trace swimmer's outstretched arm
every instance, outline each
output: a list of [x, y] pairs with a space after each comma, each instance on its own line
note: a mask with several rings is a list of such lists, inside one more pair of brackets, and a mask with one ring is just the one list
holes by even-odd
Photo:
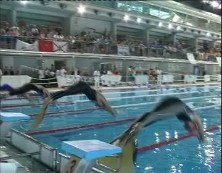
[[105, 110], [109, 112], [113, 115], [116, 115], [117, 113], [117, 111], [109, 105], [106, 99], [105, 98], [100, 92], [96, 91], [96, 100], [97, 104], [100, 108]]
[[35, 91], [43, 97], [47, 97], [50, 96], [49, 91], [45, 88], [41, 86], [35, 84], [29, 83], [25, 84], [23, 86], [16, 88], [12, 89], [14, 90], [9, 91], [9, 95], [12, 96], [17, 95], [24, 94], [32, 90]]

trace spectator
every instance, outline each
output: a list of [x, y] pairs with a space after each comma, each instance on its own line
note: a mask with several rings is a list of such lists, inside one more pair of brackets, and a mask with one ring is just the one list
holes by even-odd
[[130, 81], [134, 81], [136, 73], [135, 68], [133, 66], [129, 66], [127, 73]]
[[10, 67], [9, 75], [10, 73], [10, 75], [14, 75], [14, 72], [13, 67]]
[[50, 72], [48, 68], [44, 71], [45, 77], [46, 79], [50, 78]]
[[3, 74], [1, 68], [0, 69], [0, 78]]
[[39, 35], [39, 31], [37, 27], [35, 26], [37, 25], [33, 25], [31, 29], [31, 32], [34, 37], [40, 36]]
[[108, 70], [107, 73], [107, 75], [112, 75], [113, 73], [112, 72]]
[[11, 27], [9, 31], [9, 35], [14, 36], [19, 36], [20, 35], [19, 32], [19, 27], [14, 26], [12, 27]]
[[115, 67], [114, 66], [113, 74], [115, 75], [119, 75], [119, 70]]
[[184, 80], [185, 72], [183, 71], [181, 71], [181, 82], [185, 81]]
[[67, 73], [67, 72], [63, 66], [60, 70], [60, 74], [63, 78]]
[[84, 67], [80, 74], [82, 76], [89, 76], [88, 68]]
[[39, 79], [41, 79], [45, 78], [44, 71], [41, 69], [40, 68], [38, 72], [39, 76]]
[[8, 75], [9, 73], [9, 71], [7, 66], [5, 66], [5, 68], [3, 70], [3, 75]]

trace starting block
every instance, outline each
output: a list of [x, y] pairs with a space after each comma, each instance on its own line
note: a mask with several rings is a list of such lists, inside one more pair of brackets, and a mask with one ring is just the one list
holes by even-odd
[[3, 173], [17, 173], [17, 165], [14, 163], [0, 163], [0, 172]]
[[90, 172], [95, 165], [96, 163], [96, 159], [112, 155], [114, 155], [118, 154], [122, 152], [122, 150], [120, 147], [113, 145], [97, 140], [81, 140], [77, 141], [64, 141], [62, 144], [62, 149], [72, 155], [71, 158], [65, 168], [64, 172], [75, 173], [86, 173]]
[[5, 112], [0, 112], [0, 122], [1, 120], [0, 129], [0, 139], [6, 137], [8, 134], [10, 130], [14, 123], [15, 123], [18, 121], [31, 119], [29, 118], [31, 117], [22, 113]]

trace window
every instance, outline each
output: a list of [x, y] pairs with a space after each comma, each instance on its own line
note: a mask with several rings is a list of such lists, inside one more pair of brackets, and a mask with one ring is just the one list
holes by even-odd
[[136, 2], [118, 2], [117, 4], [117, 8], [120, 9], [127, 11], [132, 11], [140, 13], [143, 13], [143, 5], [140, 4]]
[[149, 14], [153, 16], [157, 17], [161, 19], [169, 19], [171, 15], [169, 11], [165, 9], [163, 9], [159, 8], [161, 7], [153, 6], [154, 5], [150, 6], [149, 12], [151, 12]]

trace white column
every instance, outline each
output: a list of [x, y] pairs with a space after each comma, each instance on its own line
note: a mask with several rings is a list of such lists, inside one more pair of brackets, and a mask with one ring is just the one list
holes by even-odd
[[143, 32], [143, 40], [145, 45], [147, 46], [149, 42], [149, 30], [147, 29], [146, 28]]
[[18, 25], [17, 24], [17, 11], [14, 9], [13, 8], [10, 12], [9, 16], [7, 17], [9, 17], [9, 21], [12, 26]]
[[117, 23], [115, 22], [111, 22], [111, 32], [113, 39], [116, 39], [117, 37]]

